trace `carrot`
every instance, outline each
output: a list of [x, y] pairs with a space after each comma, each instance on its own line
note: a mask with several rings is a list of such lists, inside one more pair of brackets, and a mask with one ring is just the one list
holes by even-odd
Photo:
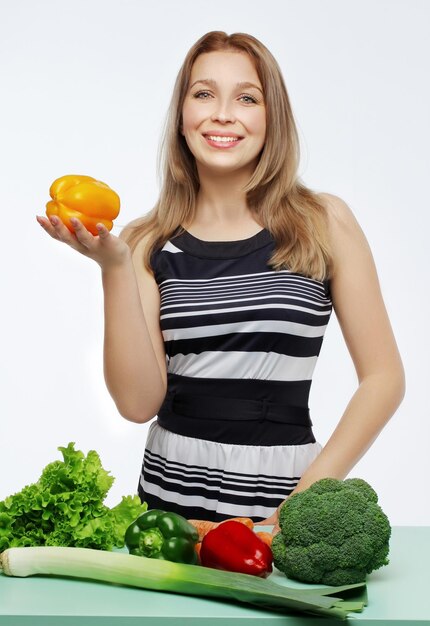
[[255, 533], [262, 541], [270, 547], [271, 547], [273, 537], [271, 533], [263, 531], [259, 531]]
[[[205, 535], [211, 530], [217, 527], [224, 522], [214, 522], [206, 520], [201, 520], [189, 519], [188, 522], [194, 526], [197, 530], [199, 534], [199, 541], [201, 542]], [[254, 523], [251, 518], [239, 517], [235, 517], [223, 521], [236, 521], [242, 523], [252, 530], [254, 527]]]
[[195, 546], [195, 551], [197, 555], [198, 561], [199, 564], [200, 562], [200, 556], [201, 546], [201, 542], [198, 542]]
[[220, 523], [205, 520], [201, 520], [189, 519], [188, 522], [194, 526], [198, 532], [199, 536], [199, 542], [201, 542], [204, 536], [211, 530], [217, 527]]
[[237, 518], [232, 518], [231, 517], [232, 521], [237, 521], [245, 525], [252, 530], [253, 530], [254, 526], [254, 523], [252, 519], [251, 518], [241, 517], [235, 517]]

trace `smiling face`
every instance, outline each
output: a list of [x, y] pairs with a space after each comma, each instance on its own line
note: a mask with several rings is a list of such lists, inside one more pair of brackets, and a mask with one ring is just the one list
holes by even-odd
[[210, 52], [199, 55], [193, 65], [190, 80], [190, 86], [184, 100], [182, 112], [183, 125], [181, 131], [185, 138], [188, 146], [195, 158], [199, 172], [206, 170], [227, 173], [244, 169], [250, 176], [258, 163], [259, 155], [264, 145], [266, 130], [266, 112], [261, 84], [254, 66], [248, 54], [240, 52]]

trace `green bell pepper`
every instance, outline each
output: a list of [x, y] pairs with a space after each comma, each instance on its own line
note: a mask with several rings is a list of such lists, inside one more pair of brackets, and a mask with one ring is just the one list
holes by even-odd
[[151, 509], [139, 516], [128, 528], [125, 534], [125, 542], [130, 554], [188, 564], [196, 564], [198, 560], [195, 546], [199, 538], [198, 531], [185, 518], [178, 514], [155, 509]]

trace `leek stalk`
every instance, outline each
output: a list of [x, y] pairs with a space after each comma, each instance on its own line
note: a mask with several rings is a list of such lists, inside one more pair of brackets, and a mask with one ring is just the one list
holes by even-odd
[[[118, 552], [111, 552], [86, 548], [42, 546], [38, 547], [12, 547], [0, 554], [0, 567], [4, 574], [11, 576], [25, 577], [39, 574], [72, 577], [119, 584], [146, 589], [192, 595], [214, 597], [238, 601], [277, 611], [286, 611], [290, 610], [326, 616], [345, 620], [349, 611], [362, 611], [365, 601], [350, 600], [351, 590], [365, 588], [365, 582], [346, 586], [304, 589], [289, 588], [255, 576], [224, 571], [196, 565], [190, 565], [132, 555]], [[335, 595], [347, 594], [348, 598], [346, 602]]]

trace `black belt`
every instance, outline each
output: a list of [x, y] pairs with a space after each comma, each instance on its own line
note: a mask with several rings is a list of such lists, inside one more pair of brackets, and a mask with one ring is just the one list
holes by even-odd
[[172, 393], [171, 407], [174, 413], [187, 417], [206, 420], [255, 421], [262, 422], [266, 421], [298, 425], [308, 427], [312, 426], [308, 408], [304, 407], [280, 404], [267, 399], [253, 400], [238, 398], [212, 397], [206, 395], [202, 396], [180, 392]]
[[168, 390], [163, 404], [158, 412], [158, 424], [167, 430], [180, 435], [222, 443], [232, 444], [269, 446], [282, 445], [299, 445], [315, 442], [308, 406], [309, 381], [278, 381], [215, 379], [192, 378], [168, 373]]

